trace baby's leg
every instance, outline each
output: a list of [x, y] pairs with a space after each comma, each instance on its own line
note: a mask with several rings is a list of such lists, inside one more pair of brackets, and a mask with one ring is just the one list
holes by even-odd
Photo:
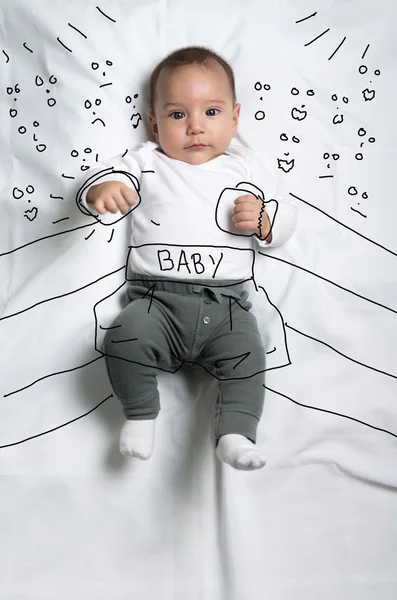
[[215, 418], [216, 451], [218, 458], [234, 468], [244, 470], [253, 470], [263, 467], [266, 462], [265, 455], [255, 446], [257, 427], [263, 410], [264, 396], [264, 384], [265, 353], [257, 327], [255, 318], [249, 311], [235, 303], [230, 307], [231, 313], [205, 347], [202, 357], [208, 365], [215, 365], [214, 375], [219, 379], [219, 392]]
[[237, 469], [244, 470], [253, 470], [261, 468], [266, 464], [266, 458], [261, 451], [257, 449], [255, 445], [248, 439], [244, 436], [239, 434], [226, 434], [219, 437], [216, 453], [219, 459], [229, 465]]
[[126, 456], [131, 456], [145, 460], [149, 458], [152, 454], [154, 445], [155, 433], [155, 419], [149, 420], [126, 420], [120, 435], [120, 452]]
[[160, 404], [157, 383], [157, 375], [159, 367], [165, 370], [176, 360], [171, 357], [167, 340], [167, 324], [157, 305], [151, 298], [143, 297], [147, 290], [143, 289], [142, 295], [133, 300], [118, 316], [107, 331], [103, 347], [108, 373], [114, 392], [121, 402], [126, 420], [120, 435], [120, 453], [145, 460], [149, 458], [153, 451], [155, 435], [155, 422], [160, 410]]

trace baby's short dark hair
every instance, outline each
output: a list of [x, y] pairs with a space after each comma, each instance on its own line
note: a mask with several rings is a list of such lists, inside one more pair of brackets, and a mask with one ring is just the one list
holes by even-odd
[[166, 68], [172, 70], [184, 65], [199, 64], [207, 64], [213, 62], [218, 63], [225, 71], [229, 82], [233, 98], [233, 103], [236, 103], [235, 81], [232, 67], [218, 54], [209, 48], [202, 46], [187, 46], [172, 52], [163, 59], [154, 69], [150, 77], [150, 100], [151, 110], [154, 110], [156, 87], [159, 76], [162, 70]]

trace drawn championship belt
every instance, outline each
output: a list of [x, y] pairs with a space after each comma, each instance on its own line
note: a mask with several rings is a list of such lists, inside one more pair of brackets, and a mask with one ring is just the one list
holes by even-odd
[[228, 246], [196, 245], [178, 245], [153, 243], [139, 245], [130, 247], [127, 263], [135, 273], [145, 273], [148, 265], [156, 265], [156, 274], [160, 277], [166, 277], [191, 280], [195, 279], [238, 280], [249, 280], [253, 275], [254, 251], [250, 248], [240, 249]]

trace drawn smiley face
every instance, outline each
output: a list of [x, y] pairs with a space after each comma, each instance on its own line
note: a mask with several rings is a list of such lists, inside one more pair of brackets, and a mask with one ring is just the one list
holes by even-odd
[[[85, 171], [91, 168], [91, 165], [92, 164], [87, 164], [87, 160], [91, 163], [93, 162], [93, 150], [89, 147], [85, 147], [83, 153], [79, 152], [76, 148], [71, 151], [71, 155], [74, 159], [75, 158], [79, 157], [81, 154], [80, 160], [84, 163], [80, 165], [80, 169], [81, 171]], [[98, 162], [98, 153], [95, 158], [95, 161]]]
[[[130, 118], [131, 124], [134, 129], [136, 129], [142, 119], [141, 113], [140, 115], [139, 111], [138, 113], [133, 113]], [[128, 94], [125, 99], [126, 104], [131, 104], [132, 102], [132, 97]], [[137, 93], [133, 96], [136, 100], [139, 96]], [[133, 109], [135, 109], [137, 105], [133, 104]]]
[[[35, 188], [31, 185], [25, 187], [25, 191], [15, 186], [12, 191], [13, 198], [17, 200], [24, 198], [26, 192], [28, 195], [28, 203], [31, 203], [31, 199], [29, 197], [35, 192]], [[24, 211], [24, 217], [28, 219], [28, 221], [34, 221], [38, 214], [38, 207], [33, 207]]]
[[[277, 158], [278, 168], [282, 170], [286, 173], [292, 170], [295, 164], [295, 160], [293, 158], [289, 158], [289, 152], [285, 152], [284, 154], [287, 158], [285, 159]], [[280, 140], [284, 142], [289, 141], [288, 135], [284, 132], [280, 136]], [[300, 143], [300, 140], [297, 136], [293, 135], [290, 140], [294, 143]]]
[[[365, 102], [370, 101], [372, 101], [375, 97], [376, 93], [374, 89], [371, 89], [371, 91], [368, 87], [363, 90], [362, 91], [362, 95], [365, 101]], [[366, 65], [362, 64], [359, 68], [358, 70], [361, 75], [367, 74], [368, 70], [368, 69]], [[381, 73], [379, 69], [375, 69], [374, 71], [374, 75], [379, 77]], [[369, 83], [372, 84], [372, 80], [370, 80]]]
[[[302, 104], [300, 109], [296, 107], [293, 107], [291, 111], [291, 117], [295, 120], [301, 121], [305, 119], [307, 116], [307, 110], [303, 110], [305, 109], [305, 104]], [[291, 90], [291, 95], [296, 96], [300, 94], [300, 91], [295, 87], [294, 86]], [[314, 89], [310, 89], [306, 91], [306, 95], [310, 97], [314, 96], [315, 94]]]
[[[339, 124], [343, 122], [344, 121], [344, 117], [343, 113], [338, 113], [334, 115], [333, 120], [333, 124]], [[338, 96], [335, 92], [331, 97], [332, 101], [336, 102], [340, 104], [338, 97]], [[349, 100], [347, 96], [342, 96], [342, 103], [344, 104], [348, 104]], [[339, 106], [337, 106], [337, 110], [339, 111]]]

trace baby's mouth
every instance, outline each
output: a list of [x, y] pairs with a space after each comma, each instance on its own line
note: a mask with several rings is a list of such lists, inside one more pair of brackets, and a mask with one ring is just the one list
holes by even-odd
[[197, 149], [206, 147], [205, 145], [200, 143], [195, 143], [197, 144], [193, 144], [187, 147], [189, 149]]

